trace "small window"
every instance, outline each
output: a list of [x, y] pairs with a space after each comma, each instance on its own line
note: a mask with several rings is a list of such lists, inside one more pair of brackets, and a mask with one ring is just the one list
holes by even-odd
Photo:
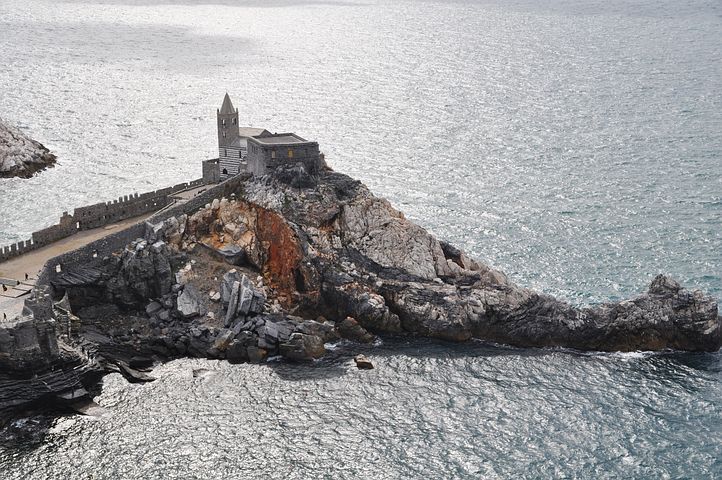
[[224, 149], [224, 156], [226, 157], [228, 156], [227, 149]]
[[225, 126], [226, 126], [226, 121], [224, 118], [222, 121], [222, 125]]
[[242, 152], [239, 150], [238, 154], [238, 158], [242, 158]]
[[276, 158], [276, 152], [277, 151], [273, 150], [271, 152], [271, 158], [274, 159]]
[[226, 132], [223, 132], [222, 134], [223, 138], [226, 138]]
[[233, 118], [232, 121], [233, 125], [236, 125], [236, 118]]
[[293, 158], [293, 149], [290, 149], [289, 147], [288, 152], [288, 158]]
[[228, 175], [228, 173], [227, 169], [224, 168], [222, 172], [224, 175]]

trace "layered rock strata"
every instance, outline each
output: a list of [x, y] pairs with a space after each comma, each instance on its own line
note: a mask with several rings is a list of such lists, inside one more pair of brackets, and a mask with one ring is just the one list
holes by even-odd
[[722, 323], [715, 300], [698, 291], [687, 291], [672, 279], [660, 275], [653, 280], [647, 292], [626, 301], [579, 308], [553, 297], [515, 285], [501, 272], [479, 262], [406, 219], [385, 200], [373, 196], [364, 185], [344, 175], [328, 171], [312, 176], [297, 167], [246, 180], [229, 197], [217, 199], [194, 213], [147, 224], [145, 235], [93, 267], [67, 265], [52, 281], [52, 312], [42, 318], [53, 318], [61, 342], [79, 350], [107, 370], [122, 365], [138, 369], [157, 360], [183, 356], [217, 358], [235, 362], [259, 362], [275, 354], [297, 361], [323, 357], [328, 343], [342, 338], [355, 342], [372, 342], [379, 333], [411, 334], [456, 341], [478, 339], [524, 347], [561, 347], [600, 351], [665, 350], [715, 351], [722, 342]]

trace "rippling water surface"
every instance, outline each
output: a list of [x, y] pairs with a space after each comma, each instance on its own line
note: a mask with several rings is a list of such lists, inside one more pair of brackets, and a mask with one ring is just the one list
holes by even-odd
[[[58, 166], [30, 180], [0, 180], [0, 244], [21, 240], [76, 206], [200, 177], [200, 159], [215, 155], [215, 113], [226, 90], [232, 95], [243, 123], [318, 139], [333, 167], [360, 179], [419, 223], [511, 275], [515, 281], [584, 305], [642, 292], [654, 274], [664, 271], [719, 298], [722, 292], [722, 9], [718, 1], [625, 0], [349, 1], [135, 1], [51, 2], [3, 0], [0, 5], [0, 114], [58, 153]], [[722, 477], [721, 355], [593, 355], [423, 343], [408, 345], [389, 340], [374, 355], [379, 369], [360, 373], [343, 357], [312, 366], [240, 366], [187, 360], [158, 367], [154, 384], [134, 387], [111, 375], [98, 401], [109, 410], [103, 419], [67, 418], [59, 420], [42, 446], [31, 448], [0, 447], [2, 477], [154, 478], [231, 477], [315, 478], [566, 477]], [[211, 373], [193, 379], [192, 368], [207, 368]]]

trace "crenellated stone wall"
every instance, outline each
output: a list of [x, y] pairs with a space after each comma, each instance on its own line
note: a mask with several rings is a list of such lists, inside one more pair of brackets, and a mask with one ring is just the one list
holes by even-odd
[[11, 245], [0, 247], [0, 262], [10, 259], [68, 237], [80, 231], [96, 228], [148, 213], [157, 211], [169, 205], [172, 201], [171, 196], [184, 190], [201, 186], [206, 183], [203, 178], [146, 193], [126, 195], [116, 200], [76, 208], [71, 216], [65, 211], [58, 224], [34, 232], [29, 240], [21, 241]]
[[[38, 276], [36, 287], [49, 286], [57, 274], [71, 267], [79, 265], [86, 267], [92, 267], [101, 263], [104, 257], [123, 249], [127, 245], [138, 238], [145, 237], [146, 225], [144, 221], [104, 237], [75, 250], [70, 251], [48, 260]], [[231, 178], [209, 189], [182, 203], [159, 212], [148, 219], [147, 222], [154, 223], [159, 223], [171, 217], [177, 217], [183, 214], [191, 214], [218, 198], [230, 196], [241, 184], [249, 178], [251, 174], [243, 174]]]

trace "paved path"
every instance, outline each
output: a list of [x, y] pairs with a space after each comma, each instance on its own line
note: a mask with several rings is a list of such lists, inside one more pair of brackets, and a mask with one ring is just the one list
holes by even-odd
[[[0, 322], [12, 319], [21, 313], [25, 297], [30, 291], [39, 272], [49, 259], [64, 253], [81, 247], [131, 225], [144, 221], [154, 213], [143, 215], [105, 226], [80, 232], [46, 246], [0, 263], [0, 292]], [[18, 285], [12, 286], [12, 280], [18, 281]]]
[[[153, 212], [114, 223], [106, 226], [80, 232], [46, 246], [0, 263], [0, 325], [5, 321], [10, 321], [21, 313], [25, 299], [34, 285], [38, 274], [48, 260], [59, 255], [79, 248], [115, 232], [144, 221], [157, 212]], [[171, 195], [172, 202], [161, 210], [184, 203], [210, 188], [207, 184]]]

